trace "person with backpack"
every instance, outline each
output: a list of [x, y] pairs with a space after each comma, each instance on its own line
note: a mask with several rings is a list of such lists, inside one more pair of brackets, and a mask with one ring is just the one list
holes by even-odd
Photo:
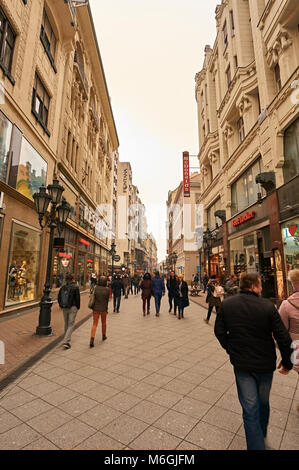
[[121, 300], [121, 294], [125, 295], [125, 291], [122, 279], [121, 279], [120, 275], [116, 275], [113, 280], [111, 284], [111, 288], [113, 295], [113, 312], [115, 312], [119, 313], [119, 311]]
[[108, 307], [110, 292], [107, 286], [107, 277], [101, 276], [98, 280], [93, 293], [93, 304], [91, 308], [93, 309], [93, 323], [91, 333], [90, 344], [90, 348], [94, 347], [94, 341], [99, 319], [101, 316], [102, 332], [102, 339], [103, 341], [107, 339], [106, 332], [106, 319], [108, 312]]
[[65, 349], [69, 349], [71, 346], [71, 337], [74, 327], [77, 313], [80, 308], [80, 293], [78, 285], [74, 282], [74, 278], [73, 274], [69, 273], [66, 276], [66, 284], [60, 288], [58, 295], [58, 303], [60, 307], [63, 311], [65, 327], [64, 330], [64, 334], [63, 345]]
[[208, 309], [207, 318], [203, 319], [208, 325], [210, 319], [213, 308], [215, 307], [216, 313], [217, 314], [220, 308], [222, 300], [223, 300], [224, 290], [222, 286], [220, 286], [217, 280], [215, 275], [212, 275], [210, 280], [207, 285], [207, 291], [206, 304], [207, 302], [209, 306]]

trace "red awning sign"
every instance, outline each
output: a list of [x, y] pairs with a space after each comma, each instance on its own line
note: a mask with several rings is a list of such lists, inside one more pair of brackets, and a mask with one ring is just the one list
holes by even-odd
[[255, 212], [253, 211], [249, 212], [248, 212], [243, 216], [241, 216], [236, 219], [235, 218], [232, 222], [233, 227], [238, 226], [255, 217]]
[[81, 244], [88, 246], [90, 245], [90, 242], [87, 241], [81, 238], [80, 241]]

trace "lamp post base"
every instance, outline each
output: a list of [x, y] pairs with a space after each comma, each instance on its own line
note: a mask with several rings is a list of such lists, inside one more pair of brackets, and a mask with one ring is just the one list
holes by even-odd
[[51, 321], [51, 310], [53, 303], [52, 299], [48, 296], [48, 291], [41, 300], [40, 305], [39, 323], [36, 329], [36, 335], [41, 336], [51, 336], [53, 335], [51, 325], [50, 327]]

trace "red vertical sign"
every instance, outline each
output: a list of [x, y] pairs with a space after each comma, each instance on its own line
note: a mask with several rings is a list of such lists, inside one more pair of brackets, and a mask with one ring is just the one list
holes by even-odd
[[190, 183], [189, 156], [189, 152], [183, 152], [183, 177], [184, 193], [184, 197], [190, 197]]

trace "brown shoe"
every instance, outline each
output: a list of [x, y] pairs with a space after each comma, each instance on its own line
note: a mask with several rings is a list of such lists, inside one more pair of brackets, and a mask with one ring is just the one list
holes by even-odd
[[205, 324], [209, 324], [209, 320], [208, 319], [204, 319], [204, 321], [207, 323]]

